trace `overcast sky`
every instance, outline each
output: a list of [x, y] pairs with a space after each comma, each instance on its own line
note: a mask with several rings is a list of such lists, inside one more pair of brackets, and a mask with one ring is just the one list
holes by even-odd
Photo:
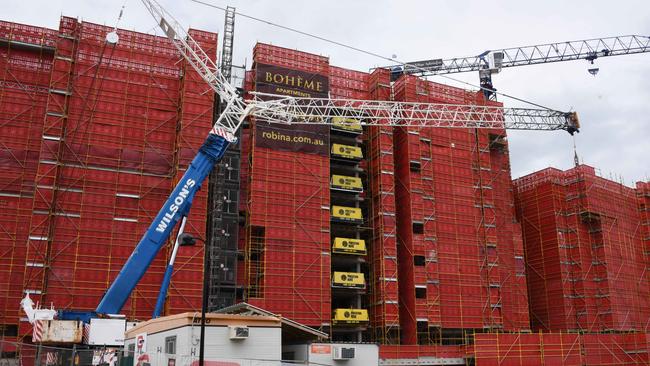
[[[387, 56], [397, 55], [397, 59], [407, 61], [470, 56], [492, 49], [629, 34], [650, 35], [650, 4], [647, 0], [631, 1], [592, 0], [588, 1], [549, 0], [545, 1], [386, 1], [334, 1], [242, 1], [202, 0], [220, 6], [235, 6], [238, 11]], [[586, 60], [506, 69], [493, 78], [496, 89], [559, 110], [574, 110], [579, 113], [583, 128], [576, 140], [581, 160], [601, 170], [603, 176], [621, 177], [627, 185], [650, 178], [650, 53], [612, 57], [596, 60], [600, 72], [595, 78], [586, 71], [590, 66]], [[252, 49], [257, 41], [329, 56], [330, 64], [365, 71], [372, 67], [387, 64], [380, 59], [243, 18], [237, 17], [235, 31], [235, 64], [251, 63]], [[123, 1], [50, 0], [46, 1], [22, 0], [3, 6], [2, 20], [58, 28], [58, 18], [61, 14], [100, 24], [115, 25]], [[572, 138], [564, 132], [509, 132], [513, 178], [550, 166], [566, 169], [573, 165]], [[183, 25], [222, 33], [224, 12], [187, 0], [159, 0]], [[119, 27], [144, 32], [157, 31], [155, 24], [138, 0], [128, 0]], [[479, 76], [472, 73], [451, 75], [477, 85]], [[523, 106], [517, 102], [501, 98], [508, 107]], [[454, 84], [448, 80], [434, 76], [433, 81]]]

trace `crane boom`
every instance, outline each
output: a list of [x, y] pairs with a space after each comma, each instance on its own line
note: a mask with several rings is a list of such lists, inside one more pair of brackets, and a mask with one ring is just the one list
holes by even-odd
[[176, 47], [183, 57], [218, 95], [225, 104], [225, 108], [213, 126], [225, 129], [229, 134], [228, 138], [234, 141], [234, 135], [248, 114], [243, 99], [237, 94], [237, 90], [221, 72], [217, 66], [198, 44], [184, 29], [174, 17], [169, 13], [155, 0], [141, 0], [167, 37]]
[[306, 98], [288, 97], [252, 92], [253, 99], [246, 102], [251, 108], [251, 115], [260, 121], [275, 122], [281, 121], [291, 124], [329, 124], [333, 117], [345, 117], [357, 119], [361, 125], [374, 126], [452, 127], [457, 128], [485, 128], [527, 130], [565, 130], [572, 134], [579, 130], [579, 123], [575, 112], [563, 112], [551, 110], [516, 108], [504, 108], [495, 106], [475, 105], [463, 105], [367, 100]]
[[476, 56], [433, 60], [419, 62], [405, 63], [403, 73], [425, 76], [478, 71], [491, 67], [485, 56], [491, 54], [503, 54], [499, 67], [502, 68], [556, 62], [578, 60], [582, 59], [590, 61], [603, 57], [650, 52], [650, 36], [634, 35], [621, 36], [552, 43], [538, 45], [491, 50]]

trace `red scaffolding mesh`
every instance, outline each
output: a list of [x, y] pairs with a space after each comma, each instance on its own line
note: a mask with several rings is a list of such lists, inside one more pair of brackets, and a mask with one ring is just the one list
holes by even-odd
[[[642, 248], [646, 265], [650, 264], [650, 181], [644, 182], [636, 182], [636, 190], [638, 202], [638, 208], [640, 217]], [[638, 280], [646, 283], [650, 283], [650, 273], [646, 270], [643, 273], [643, 276]], [[650, 332], [650, 316], [644, 326], [642, 331]]]
[[594, 168], [582, 165], [564, 172], [551, 168], [514, 180], [517, 191], [518, 214], [523, 225], [531, 301], [531, 319], [533, 327], [540, 330], [619, 331], [645, 331], [648, 323], [650, 294], [645, 275], [646, 267], [642, 237], [642, 222], [638, 212], [637, 194], [634, 189], [596, 175]]
[[[431, 129], [397, 128], [395, 133], [396, 193], [398, 211], [398, 257], [400, 272], [400, 317], [402, 340], [409, 344], [435, 342], [441, 338], [463, 342], [464, 333], [473, 329], [500, 329], [512, 331], [528, 329], [526, 282], [523, 266], [523, 250], [519, 228], [514, 220], [513, 199], [510, 183], [510, 170], [504, 130]], [[402, 76], [394, 85], [396, 100], [465, 104], [485, 102], [480, 94], [418, 79], [412, 76]]]
[[602, 334], [552, 333], [517, 334], [495, 333], [491, 334], [476, 334], [473, 352], [476, 366], [504, 365], [511, 366], [534, 366], [605, 365], [611, 366], [620, 365], [647, 365], [650, 361], [648, 357], [647, 337], [646, 333]]
[[[0, 24], [0, 32], [9, 45], [2, 48], [0, 105], [12, 105], [2, 116], [3, 127], [15, 129], [16, 137], [2, 147], [2, 163], [16, 174], [2, 174], [2, 196], [13, 195], [11, 204], [22, 223], [8, 223], [12, 250], [2, 247], [2, 264], [7, 253], [12, 257], [7, 275], [14, 283], [9, 294], [2, 293], [2, 307], [10, 310], [2, 313], [3, 322], [17, 324], [19, 298], [28, 291], [35, 300], [45, 304], [53, 303], [57, 309], [93, 310], [125, 261], [195, 154], [211, 125], [213, 95], [194, 70], [184, 64], [174, 46], [164, 38], [118, 29], [120, 40], [115, 46], [104, 41], [112, 28], [62, 17], [58, 31], [5, 23]], [[180, 250], [171, 284], [167, 311], [171, 313], [199, 309], [203, 251], [201, 247]], [[129, 317], [146, 318], [151, 316], [168, 254], [164, 252], [154, 262], [123, 310]], [[202, 191], [197, 195], [186, 230], [200, 236], [205, 236], [206, 192]], [[216, 34], [191, 30], [190, 34], [211, 54], [216, 54]], [[29, 333], [29, 324], [22, 323], [21, 335]]]
[[[32, 212], [32, 204], [35, 187], [34, 181], [38, 164], [47, 91], [53, 56], [53, 47], [56, 40], [56, 31], [44, 28], [0, 21], [0, 38], [3, 44], [0, 48], [0, 137], [0, 204], [3, 212], [0, 222], [0, 326], [4, 338], [9, 340], [16, 339], [20, 300], [24, 296], [22, 285], [26, 262], [26, 245], [29, 229], [28, 225]], [[12, 351], [3, 344], [1, 351]]]
[[[369, 127], [367, 131], [368, 139], [368, 157], [369, 193], [371, 201], [370, 210], [373, 232], [370, 242], [371, 268], [371, 297], [370, 304], [371, 324], [375, 339], [383, 344], [399, 344], [399, 328], [398, 281], [396, 227], [395, 186], [394, 179], [395, 172], [393, 154], [393, 127]], [[370, 82], [369, 87], [371, 98], [377, 100], [389, 100], [391, 91], [390, 86], [390, 72], [385, 69], [376, 69], [369, 77]]]
[[[370, 91], [368, 83], [369, 83], [371, 75], [367, 73], [333, 66], [330, 66], [329, 72], [330, 98], [357, 99], [365, 100], [370, 98]], [[376, 80], [373, 82], [377, 83], [379, 81]]]
[[[245, 297], [247, 302], [311, 326], [320, 327], [330, 322], [330, 311], [329, 202], [329, 161], [327, 153], [310, 153], [283, 147], [263, 145], [278, 143], [271, 140], [262, 143], [263, 133], [286, 134], [290, 132], [270, 126], [259, 126], [253, 121], [250, 130], [244, 130], [245, 142], [242, 146], [242, 154], [248, 157], [249, 166], [242, 168], [242, 175], [248, 182], [241, 185], [245, 195], [247, 218], [246, 233], [243, 237], [245, 250], [244, 271]], [[329, 68], [328, 58], [259, 43], [254, 48], [254, 70], [246, 83], [255, 90], [260, 87], [254, 77], [260, 65], [268, 65], [266, 70], [281, 73], [303, 72], [299, 76], [309, 79], [322, 75], [326, 79]], [[322, 136], [323, 140], [328, 144], [327, 136]]]

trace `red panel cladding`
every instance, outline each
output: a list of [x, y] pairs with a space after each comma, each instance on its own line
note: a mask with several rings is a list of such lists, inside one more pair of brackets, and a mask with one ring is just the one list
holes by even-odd
[[582, 335], [582, 344], [584, 355], [584, 364], [589, 365], [648, 365], [650, 361], [647, 351], [647, 341], [645, 333], [631, 333], [627, 334], [586, 334]]
[[0, 311], [2, 315], [1, 321], [7, 324], [16, 322], [19, 316], [18, 304], [23, 296], [22, 287], [26, 253], [25, 243], [28, 236], [28, 225], [31, 209], [32, 198], [15, 195], [2, 195], [0, 199], [0, 205], [5, 213], [0, 220]]
[[476, 334], [473, 352], [476, 366], [501, 365], [539, 365], [556, 366], [581, 365], [585, 364], [594, 365], [605, 365], [605, 363], [584, 363], [584, 358], [581, 346], [581, 337], [586, 337], [576, 334], [550, 333], [528, 334], [488, 333], [484, 334]]
[[413, 217], [409, 160], [409, 136], [406, 129], [396, 128], [394, 132], [395, 144], [395, 192], [397, 227], [397, 257], [399, 276], [399, 308], [401, 339], [403, 344], [417, 344], [416, 319], [417, 315], [415, 307], [415, 272], [413, 255], [414, 251], [412, 226]]
[[[367, 145], [368, 151], [369, 194], [371, 198], [370, 213], [373, 230], [373, 234], [369, 248], [371, 260], [371, 296], [370, 319], [376, 341], [384, 343], [391, 343], [397, 340], [399, 325], [399, 306], [396, 227], [396, 214], [393, 147], [394, 139], [392, 127], [369, 127], [366, 132], [368, 137]], [[391, 95], [390, 80], [390, 72], [386, 69], [376, 69], [368, 77], [368, 91], [370, 99], [383, 100], [389, 100]], [[365, 76], [359, 76], [360, 81], [365, 80]], [[338, 68], [332, 71], [338, 73]]]
[[[43, 131], [43, 119], [47, 97], [47, 88], [53, 55], [51, 51], [56, 39], [56, 32], [50, 29], [0, 21], [0, 38], [6, 41], [0, 48], [0, 124], [2, 132], [0, 139], [0, 203], [3, 215], [0, 221], [0, 324], [17, 324], [20, 316], [19, 303], [24, 294], [22, 285], [27, 263], [29, 268], [33, 265], [27, 262], [26, 244], [29, 236], [29, 223], [32, 212], [32, 203], [35, 187], [34, 181], [38, 165], [40, 147]], [[30, 49], [20, 47], [17, 43], [38, 46]], [[16, 340], [10, 337], [6, 340]]]
[[511, 179], [507, 145], [504, 133], [490, 133], [489, 151], [492, 176], [490, 180], [493, 194], [494, 210], [488, 205], [483, 212], [488, 216], [493, 213], [496, 225], [499, 229], [496, 233], [497, 248], [488, 247], [488, 256], [489, 262], [498, 262], [499, 268], [498, 280], [500, 287], [504, 330], [510, 331], [529, 330], [528, 300], [522, 235], [520, 225], [512, 221], [515, 215], [514, 204], [514, 197]]
[[378, 68], [373, 71], [369, 76], [368, 81], [368, 91], [371, 95], [371, 99], [378, 100], [390, 100], [391, 95], [390, 78], [390, 70], [386, 69]]
[[555, 169], [549, 169], [515, 180], [517, 211], [522, 227], [526, 258], [530, 301], [531, 321], [533, 329], [558, 330], [569, 328], [568, 324], [567, 309], [563, 300], [565, 293], [558, 241], [559, 235], [565, 234], [558, 232], [557, 228], [562, 227], [556, 212], [560, 212], [564, 198], [563, 189], [561, 185], [561, 172]]
[[[402, 256], [398, 256], [400, 263], [400, 286], [403, 314], [410, 313], [413, 320], [428, 319], [428, 327], [459, 328], [491, 328], [517, 330], [528, 328], [526, 281], [523, 272], [523, 249], [514, 218], [507, 149], [502, 139], [493, 140], [506, 133], [497, 130], [425, 129], [396, 132], [395, 158], [397, 208], [403, 208], [404, 215], [398, 214], [398, 238], [404, 238]], [[394, 83], [395, 99], [409, 101], [464, 104], [486, 102], [475, 93], [418, 79], [412, 76], [403, 76]], [[426, 300], [417, 298], [413, 310], [407, 300], [413, 291], [404, 289], [406, 277], [412, 277], [414, 287], [426, 286]], [[414, 258], [424, 263], [423, 270], [413, 265]], [[402, 339], [413, 336], [406, 333], [402, 326]]]
[[329, 160], [327, 156], [287, 152], [253, 146], [252, 163], [249, 172], [251, 184], [248, 191], [249, 213], [247, 248], [248, 253], [256, 252], [259, 245], [263, 246], [263, 255], [247, 258], [246, 267], [249, 296], [246, 301], [305, 324], [318, 327], [330, 321], [330, 272], [329, 249]]
[[330, 92], [331, 98], [355, 99], [370, 99], [370, 89], [368, 84], [370, 78], [368, 73], [331, 66], [330, 67], [329, 80]]
[[56, 42], [57, 32], [56, 30], [28, 25], [9, 22], [0, 20], [0, 37], [7, 40], [20, 42], [29, 44], [50, 47], [56, 47]]
[[243, 84], [244, 90], [247, 94], [245, 94], [245, 99], [247, 99], [251, 95], [247, 93], [250, 91], [254, 91], [255, 75], [255, 70], [249, 70], [245, 72], [244, 86]]
[[[193, 70], [182, 72], [177, 49], [164, 38], [119, 29], [120, 42], [112, 48], [107, 46], [103, 38], [112, 28], [62, 17], [59, 32], [0, 23], [3, 38], [56, 47], [59, 56], [53, 64], [51, 48], [33, 55], [35, 62], [30, 62], [26, 51], [16, 52], [16, 62], [0, 65], [0, 77], [10, 68], [35, 68], [29, 74], [15, 69], [14, 82], [31, 83], [30, 87], [17, 89], [6, 83], [0, 89], [0, 107], [4, 111], [6, 97], [12, 101], [11, 106], [3, 115], [11, 114], [32, 120], [37, 123], [21, 123], [9, 145], [12, 159], [24, 167], [9, 175], [3, 175], [2, 186], [19, 194], [29, 189], [34, 190], [26, 205], [8, 201], [6, 206], [35, 213], [26, 222], [23, 234], [17, 222], [0, 223], [14, 232], [15, 243], [27, 242], [26, 251], [14, 250], [11, 258], [10, 275], [20, 287], [13, 296], [2, 294], [3, 301], [13, 301], [26, 289], [44, 292], [45, 297], [33, 296], [44, 303], [53, 302], [57, 308], [93, 309], [143, 233], [204, 139], [211, 125], [213, 96]], [[183, 248], [178, 257], [170, 291], [169, 312], [196, 310], [200, 304], [200, 285], [202, 248]], [[155, 261], [123, 309], [128, 317], [147, 318], [151, 315], [168, 255], [164, 252]], [[205, 234], [206, 189], [197, 194], [187, 229], [200, 236]], [[191, 30], [193, 37], [212, 55], [216, 46], [216, 34]], [[13, 60], [10, 48], [0, 50], [5, 56], [0, 60]], [[0, 270], [4, 270], [7, 255], [0, 256]], [[7, 313], [17, 320], [13, 304]], [[22, 98], [20, 91], [33, 93], [28, 99]], [[10, 162], [3, 153], [0, 162]], [[27, 269], [17, 264], [32, 263]], [[6, 288], [0, 280], [0, 292]], [[28, 102], [36, 104], [28, 109]]]
[[322, 75], [327, 75], [329, 71], [329, 59], [325, 57], [290, 49], [261, 43], [257, 43], [254, 48], [253, 53], [253, 61], [256, 63], [270, 64]]
[[[650, 250], [650, 182], [646, 181], [647, 182], [636, 182], [636, 190], [639, 214], [640, 218], [642, 246], [644, 253], [646, 264], [650, 263], [650, 256], [649, 258]], [[650, 273], [644, 270], [642, 278], [639, 281], [639, 283], [650, 283]], [[648, 309], [646, 308], [646, 317]], [[647, 331], [647, 327], [643, 329]]]
[[413, 359], [414, 363], [419, 358], [430, 358], [434, 357], [447, 358], [463, 358], [467, 355], [466, 346], [450, 345], [379, 345], [379, 355], [380, 359]]
[[393, 135], [392, 128], [386, 127], [370, 127], [368, 131], [369, 157], [371, 161], [369, 168], [370, 193], [372, 201], [371, 210], [371, 216], [374, 232], [370, 246], [373, 272], [372, 274], [373, 298], [372, 304], [376, 304], [371, 310], [371, 320], [376, 328], [375, 334], [378, 339], [388, 341], [390, 330], [398, 328], [399, 322], [398, 297], [398, 270], [396, 261], [397, 253], [396, 228], [396, 215], [394, 175], [394, 164], [392, 155], [393, 147]]

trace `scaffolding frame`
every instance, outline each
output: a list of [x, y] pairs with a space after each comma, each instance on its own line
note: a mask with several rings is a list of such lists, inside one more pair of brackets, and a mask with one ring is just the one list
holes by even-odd
[[[524, 224], [530, 274], [539, 276], [543, 282], [546, 305], [539, 307], [539, 315], [535, 309], [539, 298], [531, 304], [531, 315], [537, 323], [536, 328], [547, 330], [570, 330], [580, 332], [642, 331], [647, 325], [649, 293], [648, 284], [642, 281], [645, 266], [639, 258], [643, 256], [639, 250], [641, 241], [640, 222], [636, 209], [638, 192], [619, 183], [597, 176], [593, 168], [581, 165], [565, 172], [549, 169], [515, 180], [518, 197], [518, 213]], [[553, 285], [546, 282], [549, 275], [540, 273], [533, 268], [543, 266], [547, 268], [552, 265], [559, 266], [561, 277], [561, 288], [550, 290]], [[549, 313], [552, 301], [562, 309], [564, 319], [551, 319]], [[551, 255], [554, 246], [558, 256]], [[536, 233], [530, 232], [531, 226]], [[562, 299], [558, 298], [561, 290]]]

